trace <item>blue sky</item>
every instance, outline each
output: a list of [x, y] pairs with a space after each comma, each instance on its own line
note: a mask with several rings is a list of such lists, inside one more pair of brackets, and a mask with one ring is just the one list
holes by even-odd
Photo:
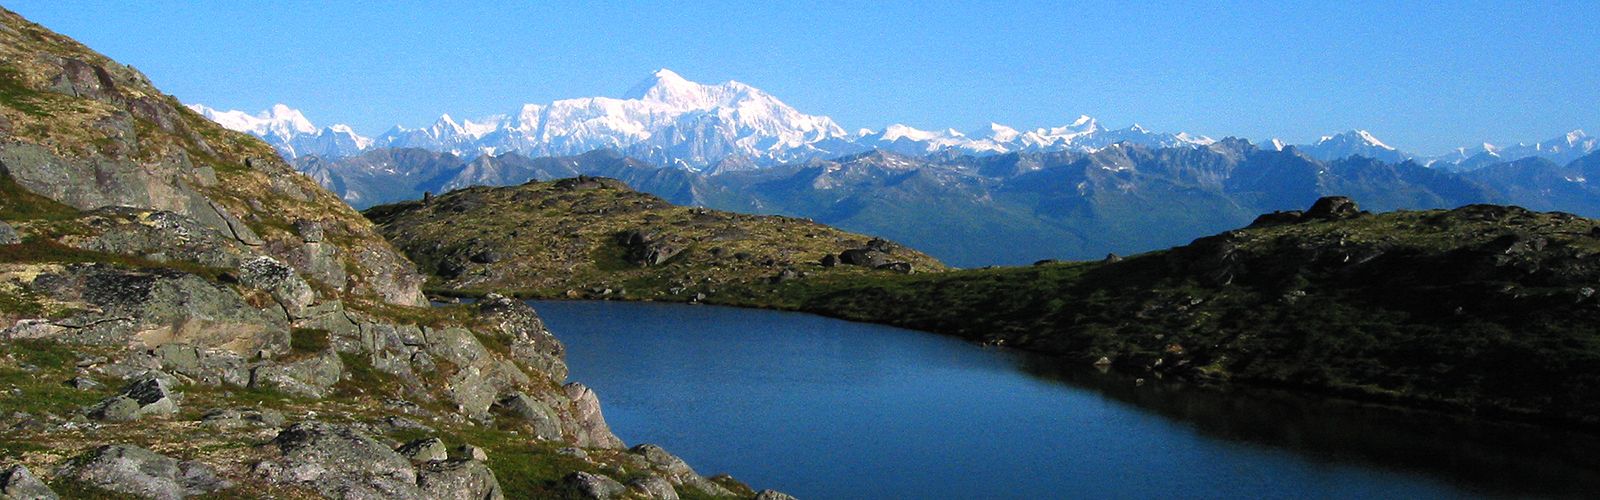
[[1250, 3], [820, 2], [661, 2], [530, 4], [526, 3], [229, 1], [219, 2], [10, 0], [4, 6], [144, 71], [161, 87], [187, 101], [255, 112], [279, 101], [301, 109], [320, 126], [344, 121], [371, 135], [396, 124], [425, 125], [442, 113], [470, 117], [510, 111], [522, 103], [621, 93], [661, 66], [703, 83], [736, 79], [767, 90], [805, 113], [830, 115], [848, 129], [902, 122], [921, 128], [973, 129], [993, 121], [1026, 128], [1064, 124], [1085, 113], [1117, 128], [1136, 123], [1157, 130], [1309, 141], [1330, 132], [1364, 127], [1396, 147], [1427, 153], [1483, 142], [1541, 141], [1577, 127], [1600, 133], [1600, 9], [1592, 2], [1292, 2]]

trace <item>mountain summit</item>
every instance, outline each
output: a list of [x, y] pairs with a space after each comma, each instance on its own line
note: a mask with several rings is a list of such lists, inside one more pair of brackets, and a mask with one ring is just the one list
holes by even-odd
[[[373, 148], [418, 148], [470, 158], [516, 152], [529, 157], [573, 156], [599, 149], [610, 149], [650, 163], [699, 171], [730, 163], [762, 167], [814, 159], [829, 159], [879, 149], [907, 155], [958, 154], [981, 156], [1012, 153], [1069, 151], [1091, 153], [1121, 142], [1148, 147], [1205, 147], [1218, 142], [1210, 137], [1186, 132], [1158, 132], [1136, 124], [1125, 128], [1112, 128], [1085, 114], [1062, 126], [1024, 129], [997, 123], [966, 133], [950, 128], [926, 130], [902, 123], [850, 133], [827, 116], [805, 114], [763, 90], [735, 80], [705, 85], [664, 67], [653, 72], [618, 97], [588, 97], [524, 104], [506, 113], [461, 121], [445, 113], [431, 126], [416, 129], [398, 125], [374, 138], [361, 137], [344, 124], [318, 129], [298, 111], [281, 104], [263, 112], [221, 111], [193, 103], [189, 107], [228, 128], [261, 137], [290, 159], [306, 155], [333, 158], [352, 156]], [[1537, 155], [1562, 164], [1596, 150], [1598, 140], [1578, 130], [1544, 142], [1506, 147], [1462, 148], [1441, 156], [1418, 156], [1391, 146], [1365, 130], [1355, 129], [1295, 147], [1304, 154], [1325, 161], [1360, 156], [1395, 163], [1411, 159], [1457, 171], [1497, 162]], [[1285, 144], [1268, 144], [1281, 151]]]

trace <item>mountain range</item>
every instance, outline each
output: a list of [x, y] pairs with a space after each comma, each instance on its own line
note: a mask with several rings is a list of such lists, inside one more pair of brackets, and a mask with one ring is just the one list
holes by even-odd
[[614, 178], [673, 203], [749, 213], [803, 217], [851, 231], [885, 236], [917, 248], [959, 267], [1027, 263], [1042, 259], [1097, 259], [1109, 253], [1129, 254], [1185, 243], [1194, 238], [1244, 225], [1259, 213], [1296, 208], [1325, 195], [1342, 194], [1358, 197], [1374, 210], [1449, 208], [1476, 203], [1510, 203], [1536, 209], [1600, 216], [1600, 188], [1587, 181], [1600, 175], [1600, 151], [1563, 165], [1537, 156], [1460, 172], [1428, 167], [1411, 160], [1394, 163], [1361, 156], [1322, 161], [1291, 145], [1282, 150], [1228, 138], [1204, 146], [1150, 147], [1120, 143], [1091, 152], [1066, 151], [968, 155], [906, 155], [879, 150], [833, 158], [787, 162], [756, 169], [714, 169], [703, 171], [667, 168], [608, 149], [573, 156], [532, 158], [515, 152], [471, 157], [413, 148], [375, 149], [347, 158], [301, 157], [292, 162], [296, 167], [358, 208], [411, 199], [472, 186], [499, 186], [585, 175]]
[[[713, 84], [697, 83], [661, 68], [619, 97], [592, 97], [560, 100], [543, 104], [525, 104], [506, 113], [460, 121], [447, 113], [425, 128], [397, 126], [375, 137], [364, 137], [345, 124], [317, 128], [301, 112], [281, 104], [256, 114], [214, 109], [194, 103], [190, 108], [226, 127], [261, 137], [290, 159], [304, 156], [343, 157], [381, 148], [417, 148], [469, 157], [515, 152], [532, 157], [577, 155], [605, 147], [647, 162], [696, 170], [763, 167], [787, 162], [840, 157], [876, 149], [909, 155], [944, 154], [984, 155], [1060, 151], [1093, 152], [1120, 142], [1152, 147], [1202, 147], [1217, 141], [1198, 134], [1156, 132], [1136, 125], [1113, 129], [1086, 115], [1062, 126], [1023, 130], [995, 123], [976, 131], [922, 130], [904, 124], [848, 132], [829, 117], [805, 114], [760, 89], [735, 81]], [[1353, 130], [1297, 146], [1304, 154], [1327, 161], [1358, 155], [1391, 162], [1412, 161], [1459, 171], [1534, 155], [1565, 164], [1600, 147], [1600, 140], [1578, 129], [1544, 142], [1503, 146], [1484, 144], [1432, 155], [1420, 155], [1391, 147], [1364, 130]], [[1287, 144], [1273, 139], [1262, 146], [1282, 149]]]

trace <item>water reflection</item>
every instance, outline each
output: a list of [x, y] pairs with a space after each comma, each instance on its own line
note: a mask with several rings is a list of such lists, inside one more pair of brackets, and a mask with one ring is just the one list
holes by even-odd
[[1290, 448], [1299, 453], [1327, 460], [1352, 461], [1443, 476], [1486, 493], [1552, 496], [1592, 496], [1600, 493], [1600, 437], [1586, 432], [1517, 423], [1493, 422], [1333, 398], [1314, 397], [1278, 389], [1232, 386], [1223, 388], [1170, 381], [1148, 380], [1141, 387], [1132, 376], [1072, 366], [1060, 359], [1014, 353], [1018, 368], [1034, 377], [1089, 391], [1184, 424], [1215, 438]]

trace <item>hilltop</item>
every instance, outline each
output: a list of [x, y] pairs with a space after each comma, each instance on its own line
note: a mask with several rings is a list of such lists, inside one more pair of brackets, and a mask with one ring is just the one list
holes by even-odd
[[604, 178], [578, 177], [509, 187], [472, 187], [419, 201], [376, 207], [365, 212], [389, 239], [437, 279], [429, 287], [449, 294], [480, 294], [488, 290], [513, 290], [525, 297], [608, 297], [651, 300], [696, 301], [720, 295], [730, 288], [758, 288], [825, 277], [857, 277], [944, 271], [945, 267], [932, 257], [885, 240], [849, 233], [803, 219], [742, 214], [673, 205], [653, 195], [636, 192], [620, 181]]

